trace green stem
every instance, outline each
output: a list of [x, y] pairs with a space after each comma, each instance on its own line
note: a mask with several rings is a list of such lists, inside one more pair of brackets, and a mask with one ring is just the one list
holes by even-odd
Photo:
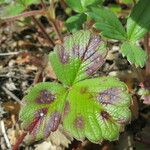
[[25, 17], [23, 18], [32, 16], [37, 15], [42, 15], [48, 13], [44, 10], [34, 10], [32, 11], [28, 11], [23, 13], [16, 16], [15, 16], [4, 18], [4, 21], [14, 21], [20, 19], [21, 17]]

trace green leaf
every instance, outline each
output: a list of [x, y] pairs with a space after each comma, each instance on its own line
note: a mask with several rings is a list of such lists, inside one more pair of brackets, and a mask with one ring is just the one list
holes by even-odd
[[64, 40], [64, 44], [62, 45], [57, 45], [52, 53], [49, 54], [51, 64], [55, 73], [58, 78], [63, 84], [70, 85], [86, 78], [87, 78], [95, 73], [103, 64], [105, 60], [104, 59], [106, 54], [106, 50], [104, 42], [103, 42], [99, 36], [100, 35], [92, 35], [91, 32], [87, 31], [78, 31], [72, 35], [65, 38]]
[[127, 36], [124, 28], [121, 23], [118, 19], [116, 15], [111, 11], [107, 8], [101, 7], [93, 7], [89, 13], [88, 11], [88, 14], [91, 18], [95, 20], [96, 22], [95, 26], [96, 28], [101, 30], [103, 35], [108, 38], [116, 39], [119, 40], [126, 40], [127, 38]]
[[91, 34], [91, 32], [87, 31], [79, 31], [70, 36], [66, 37], [63, 44], [56, 46], [54, 52], [50, 53], [50, 60], [53, 68], [58, 78], [63, 84], [63, 85], [56, 83], [40, 83], [29, 89], [29, 93], [23, 98], [25, 105], [21, 109], [20, 118], [23, 122], [23, 126], [25, 130], [31, 134], [35, 140], [46, 138], [48, 137], [50, 133], [55, 131], [58, 127], [61, 122], [64, 128], [73, 135], [76, 139], [81, 140], [86, 138], [93, 142], [98, 143], [104, 140], [112, 141], [117, 139], [121, 130], [124, 125], [130, 121], [131, 115], [129, 108], [131, 102], [131, 98], [128, 93], [127, 86], [114, 77], [104, 77], [91, 79], [87, 79], [104, 63], [105, 52], [104, 45], [99, 36]]
[[63, 111], [64, 106], [64, 101], [66, 97], [66, 91], [60, 84], [56, 83], [50, 83], [46, 82], [44, 83], [40, 83], [29, 89], [29, 93], [23, 99], [25, 104], [26, 105], [21, 108], [20, 116], [20, 120], [24, 121], [23, 122], [22, 127], [23, 125], [24, 129], [27, 129], [30, 123], [33, 122], [34, 129], [30, 131], [30, 133], [34, 139], [35, 140], [43, 139], [44, 138], [48, 137], [51, 132], [56, 130], [61, 120], [61, 114]]
[[81, 29], [83, 24], [86, 20], [86, 18], [87, 18], [85, 14], [78, 14], [74, 16], [71, 16], [71, 17], [67, 19], [66, 24], [66, 25], [68, 29], [69, 30], [73, 32]]
[[148, 0], [139, 0], [138, 2], [133, 9], [131, 14], [127, 21], [127, 29], [128, 39], [132, 41], [136, 41], [143, 37], [147, 31], [148, 32], [150, 29], [150, 1]]
[[101, 7], [99, 8], [93, 8], [91, 9], [92, 11], [88, 13], [90, 17], [94, 19], [96, 22], [95, 26], [96, 28], [101, 30], [103, 35], [106, 37], [114, 39], [123, 40], [127, 39], [126, 38], [126, 34], [125, 30], [120, 22], [114, 13], [109, 10], [108, 8]]
[[102, 140], [108, 140], [110, 141], [118, 139], [119, 133], [122, 126], [126, 123], [130, 121], [131, 113], [128, 107], [131, 102], [131, 98], [128, 94], [126, 85], [113, 77], [101, 77], [103, 78], [88, 79], [80, 82], [74, 85], [73, 86], [68, 95], [65, 110], [65, 115], [63, 121], [63, 127], [69, 132], [78, 140], [82, 140], [87, 137], [91, 142], [98, 143], [102, 142]]
[[146, 53], [141, 47], [135, 45], [137, 44], [129, 42], [128, 42], [124, 42], [126, 43], [123, 43], [121, 47], [121, 51], [122, 55], [127, 57], [128, 61], [132, 64], [135, 64], [136, 67], [141, 66], [139, 67], [143, 67], [145, 65], [147, 58], [148, 57]]
[[[51, 132], [54, 132], [58, 127], [61, 121], [65, 130], [73, 135], [72, 136], [79, 140], [86, 138], [95, 143], [99, 143], [103, 140], [116, 140], [118, 137], [121, 129], [126, 123], [130, 121], [131, 114], [129, 108], [131, 102], [131, 98], [128, 94], [126, 85], [124, 83], [113, 77], [101, 77], [103, 78], [88, 79], [77, 83], [67, 90], [63, 88], [60, 84], [52, 83], [42, 83], [38, 84], [30, 89], [28, 94], [24, 98], [25, 106], [21, 109], [20, 118], [23, 122], [24, 129], [28, 129], [29, 132], [36, 141], [42, 138], [47, 138]], [[34, 122], [30, 125], [32, 130], [28, 127], [31, 122]]]
[[69, 6], [70, 7], [75, 11], [79, 13], [82, 13], [84, 10], [81, 3], [81, 0], [65, 0], [66, 2]]

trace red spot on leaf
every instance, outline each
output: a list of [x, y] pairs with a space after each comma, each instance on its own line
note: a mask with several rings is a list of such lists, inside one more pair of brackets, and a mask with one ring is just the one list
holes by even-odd
[[105, 111], [101, 111], [100, 116], [101, 114], [102, 118], [108, 120], [110, 117], [109, 113]]

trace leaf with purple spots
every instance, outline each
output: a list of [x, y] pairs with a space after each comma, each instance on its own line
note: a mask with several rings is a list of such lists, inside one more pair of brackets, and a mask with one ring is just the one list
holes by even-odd
[[94, 73], [102, 66], [105, 60], [106, 53], [106, 49], [103, 42], [98, 35], [94, 35], [88, 31], [79, 31], [70, 36], [66, 37], [63, 44], [55, 46], [54, 52], [51, 52], [49, 56], [54, 71], [59, 80], [63, 84], [55, 83], [40, 83], [29, 89], [29, 92], [24, 98], [25, 105], [21, 109], [20, 116], [20, 120], [22, 120], [24, 129], [28, 132], [33, 136], [35, 140], [46, 138], [53, 132], [57, 129], [60, 123], [62, 123], [65, 130], [69, 132], [77, 139], [82, 140], [86, 138], [93, 142], [98, 143], [102, 142], [104, 140], [110, 140], [108, 141], [116, 140], [122, 127], [123, 126], [130, 121], [131, 115], [129, 107], [131, 102], [131, 98], [128, 93], [127, 88], [125, 84], [114, 77], [109, 77], [91, 78]]
[[[29, 89], [29, 93], [23, 99], [25, 104], [22, 108], [20, 114], [20, 120], [24, 121], [22, 125], [26, 131], [27, 129], [31, 135], [37, 140], [45, 138], [47, 138], [51, 132], [55, 131], [58, 127], [61, 121], [62, 115], [61, 115], [64, 109], [63, 108], [65, 103], [66, 91], [64, 87], [63, 89], [63, 86], [57, 83], [50, 83], [46, 82], [44, 83], [40, 83]], [[28, 129], [28, 125], [32, 122], [33, 122], [33, 126], [31, 131], [29, 130]]]
[[99, 35], [95, 35], [93, 34], [89, 31], [79, 31], [65, 38], [64, 40], [64, 44], [60, 45], [57, 45], [54, 50], [54, 52], [50, 53], [49, 58], [50, 56], [50, 61], [52, 65], [54, 71], [59, 80], [64, 84], [68, 85], [72, 85], [72, 84], [82, 80], [88, 78], [92, 75], [104, 64], [105, 60], [106, 53], [106, 49], [105, 45], [103, 41], [100, 37]]
[[65, 129], [73, 135], [76, 139], [81, 140], [87, 138], [91, 141], [96, 143], [100, 143], [104, 140], [110, 140], [108, 141], [116, 140], [118, 137], [122, 127], [123, 126], [130, 121], [131, 113], [129, 107], [131, 102], [131, 98], [128, 93], [127, 88], [125, 84], [114, 77], [100, 77], [102, 78], [88, 79], [74, 84], [67, 97], [67, 107], [69, 104], [69, 113], [64, 116], [63, 123]]

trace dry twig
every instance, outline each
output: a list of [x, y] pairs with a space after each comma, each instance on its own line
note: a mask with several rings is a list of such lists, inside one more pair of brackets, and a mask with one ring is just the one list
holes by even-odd
[[12, 98], [16, 101], [21, 105], [23, 105], [23, 104], [19, 98], [17, 97], [15, 96], [17, 95], [15, 95], [5, 87], [3, 86], [2, 88], [5, 92], [6, 93]]
[[1, 131], [4, 138], [7, 146], [9, 149], [10, 150], [11, 150], [11, 146], [8, 136], [7, 136], [5, 127], [4, 122], [2, 119], [0, 122]]

